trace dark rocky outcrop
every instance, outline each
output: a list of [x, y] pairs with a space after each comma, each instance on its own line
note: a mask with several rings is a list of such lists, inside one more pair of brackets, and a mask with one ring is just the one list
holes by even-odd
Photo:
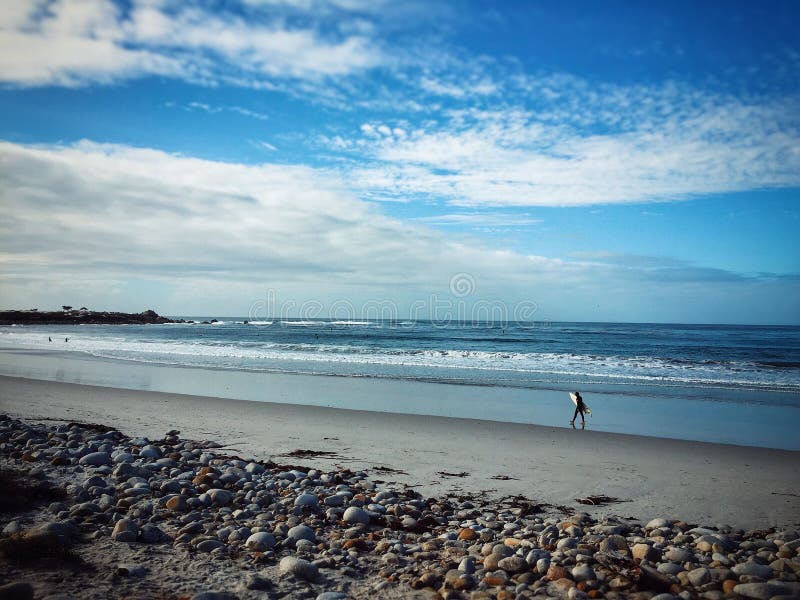
[[18, 310], [0, 311], [0, 325], [17, 324], [21, 325], [82, 324], [158, 324], [180, 322], [158, 315], [154, 310], [149, 310], [139, 313], [127, 313], [117, 312], [81, 310], [41, 311], [34, 310]]

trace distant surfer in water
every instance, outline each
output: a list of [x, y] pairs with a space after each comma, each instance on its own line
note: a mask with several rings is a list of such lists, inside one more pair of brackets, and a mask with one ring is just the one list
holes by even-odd
[[585, 419], [584, 415], [586, 408], [580, 393], [576, 391], [575, 396], [576, 406], [574, 414], [570, 423], [574, 428], [574, 422], [579, 413], [581, 417], [581, 423], [582, 427], [585, 427]]

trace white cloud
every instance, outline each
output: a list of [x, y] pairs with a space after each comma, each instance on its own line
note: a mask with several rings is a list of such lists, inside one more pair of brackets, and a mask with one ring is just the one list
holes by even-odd
[[238, 106], [233, 106], [228, 109], [239, 114], [253, 118], [259, 120], [268, 120], [269, 116], [263, 113], [242, 107]]
[[274, 145], [270, 143], [265, 141], [258, 140], [252, 142], [256, 147], [267, 150], [271, 152], [277, 151], [277, 149]]
[[482, 211], [469, 213], [451, 213], [417, 218], [418, 221], [437, 226], [462, 226], [504, 228], [526, 226], [541, 223], [541, 219], [536, 218], [527, 213], [489, 212]]
[[481, 78], [474, 78], [469, 82], [457, 81], [450, 82], [440, 78], [436, 78], [429, 76], [425, 76], [420, 79], [419, 86], [425, 91], [440, 96], [448, 96], [457, 99], [472, 98], [477, 95], [480, 96], [496, 94], [499, 90], [497, 84], [487, 77]]
[[599, 97], [572, 82], [575, 114], [594, 114], [593, 120], [605, 119], [604, 134], [564, 116], [554, 117], [520, 107], [506, 109], [450, 111], [442, 123], [409, 130], [405, 138], [373, 135], [382, 128], [370, 125], [363, 139], [366, 159], [351, 172], [367, 195], [394, 199], [424, 195], [467, 206], [558, 206], [679, 200], [699, 195], [765, 188], [800, 186], [800, 146], [798, 132], [798, 102], [791, 100], [763, 100], [751, 103], [724, 97], [704, 96], [685, 89], [686, 99], [672, 102], [681, 92], [673, 87], [630, 90], [636, 105], [626, 112], [620, 107], [632, 101], [620, 90], [612, 90], [609, 97]]
[[[8, 218], [3, 221], [2, 255], [7, 273], [20, 268], [119, 276], [134, 273], [181, 278], [210, 272], [231, 280], [297, 281], [311, 277], [355, 285], [392, 285], [400, 272], [405, 280], [428, 286], [447, 284], [449, 269], [479, 268], [492, 260], [492, 250], [468, 250], [426, 228], [411, 226], [385, 217], [344, 190], [340, 184], [307, 167], [271, 165], [251, 166], [175, 156], [154, 150], [82, 142], [69, 147], [32, 147], [0, 143], [0, 164], [4, 181], [2, 200]], [[525, 264], [526, 257], [514, 259]]]
[[230, 13], [213, 13], [187, 5], [170, 12], [156, 2], [137, 0], [126, 14], [112, 0], [41, 2], [40, 10], [3, 9], [0, 14], [0, 81], [24, 86], [49, 85], [79, 86], [94, 82], [106, 83], [146, 75], [168, 76], [198, 82], [230, 81], [243, 85], [254, 85], [274, 79], [289, 78], [314, 80], [331, 76], [344, 76], [375, 65], [381, 60], [381, 53], [369, 38], [357, 33], [336, 38], [323, 37], [312, 25], [289, 27], [282, 21], [248, 20]]
[[0, 14], [0, 54], [5, 58], [0, 64], [0, 81], [24, 85], [40, 85], [53, 84], [70, 86], [83, 84], [87, 81], [110, 82], [122, 77], [134, 77], [148, 74], [155, 75], [178, 76], [192, 71], [178, 60], [143, 48], [129, 48], [124, 45], [124, 37], [120, 21], [121, 16], [115, 5], [107, 0], [89, 0], [79, 3], [60, 0], [52, 3], [38, 2], [34, 10], [9, 12], [6, 8]]
[[[263, 113], [239, 106], [212, 106], [206, 103], [195, 101], [191, 101], [184, 108], [190, 111], [198, 110], [212, 114], [216, 114], [225, 111], [236, 113], [244, 116], [263, 121], [268, 120], [269, 116]], [[168, 103], [167, 106], [174, 107], [176, 103]]]
[[[532, 318], [586, 318], [585, 308], [601, 301], [608, 311], [596, 317], [615, 320], [686, 320], [687, 316], [663, 311], [663, 306], [686, 306], [730, 319], [736, 311], [748, 310], [752, 303], [742, 307], [737, 299], [744, 292], [768, 305], [796, 293], [797, 281], [752, 278], [675, 261], [620, 257], [602, 252], [566, 260], [524, 255], [475, 243], [457, 241], [428, 227], [392, 220], [348, 192], [341, 182], [309, 167], [267, 164], [255, 166], [196, 159], [147, 149], [82, 142], [71, 146], [37, 147], [1, 142], [0, 147], [0, 199], [5, 211], [0, 226], [0, 271], [3, 279], [2, 304], [18, 302], [57, 305], [66, 290], [98, 290], [106, 284], [115, 290], [142, 290], [143, 280], [156, 297], [170, 298], [167, 310], [178, 313], [191, 309], [202, 311], [208, 296], [241, 310], [263, 289], [291, 290], [300, 298], [387, 299], [406, 303], [448, 293], [449, 282], [455, 273], [469, 273], [476, 283], [476, 294], [466, 300], [496, 300], [509, 307], [522, 300], [542, 307]], [[471, 222], [472, 213], [445, 214], [445, 220]], [[642, 299], [641, 309], [621, 314], [632, 298]], [[784, 306], [782, 314], [794, 314]]]

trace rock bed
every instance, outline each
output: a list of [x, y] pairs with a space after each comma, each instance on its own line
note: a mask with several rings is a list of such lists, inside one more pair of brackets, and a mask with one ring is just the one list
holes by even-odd
[[598, 521], [583, 512], [567, 516], [541, 514], [537, 505], [520, 498], [507, 502], [484, 502], [472, 497], [424, 498], [412, 490], [382, 487], [362, 472], [320, 470], [256, 462], [224, 455], [214, 443], [183, 440], [175, 430], [159, 441], [130, 437], [109, 428], [83, 424], [33, 424], [0, 416], [0, 465], [4, 471], [24, 471], [28, 480], [50, 481], [65, 499], [52, 502], [31, 500], [30, 506], [0, 515], [0, 598], [141, 598], [209, 600], [261, 598], [456, 598], [509, 600], [516, 598], [704, 599], [745, 598], [781, 600], [800, 597], [800, 534], [793, 530], [745, 531], [724, 526], [699, 527], [671, 519], [656, 518], [645, 525], [611, 517]]

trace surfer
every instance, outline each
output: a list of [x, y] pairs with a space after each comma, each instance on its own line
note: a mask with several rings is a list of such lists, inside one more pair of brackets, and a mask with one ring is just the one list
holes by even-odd
[[570, 423], [574, 428], [574, 423], [575, 419], [578, 415], [580, 413], [583, 428], [585, 425], [585, 419], [584, 415], [586, 408], [580, 393], [576, 391], [575, 394], [575, 400], [576, 406], [574, 414], [572, 419]]

